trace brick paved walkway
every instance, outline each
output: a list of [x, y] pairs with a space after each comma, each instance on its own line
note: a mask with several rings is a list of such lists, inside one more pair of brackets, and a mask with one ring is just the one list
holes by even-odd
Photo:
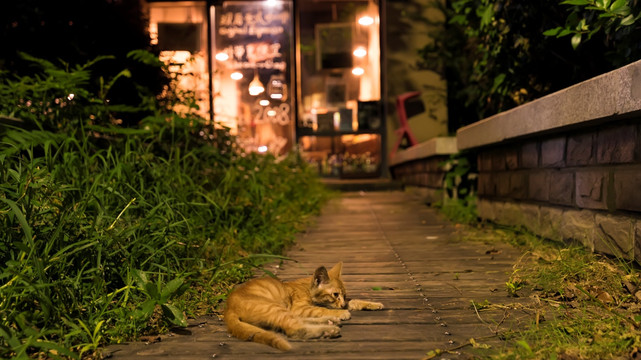
[[[520, 253], [507, 245], [487, 244], [470, 239], [464, 240], [455, 235], [455, 227], [441, 219], [434, 210], [402, 191], [346, 193], [328, 204], [314, 226], [299, 236], [297, 244], [286, 255], [296, 260], [278, 267], [270, 264], [269, 269], [285, 281], [309, 275], [319, 264], [329, 267], [343, 260], [343, 275], [349, 297], [381, 301], [385, 306], [385, 311], [353, 312], [351, 320], [344, 322], [340, 338], [314, 341], [292, 341], [293, 350], [284, 353], [264, 345], [241, 341], [228, 336], [223, 321], [213, 318], [191, 320], [189, 328], [162, 337], [162, 341], [152, 344], [137, 343], [113, 346], [108, 349], [113, 359], [240, 359], [423, 359], [431, 349], [450, 350], [436, 358], [463, 359], [499, 349], [503, 344], [494, 333], [519, 324], [530, 316], [514, 308], [495, 306], [493, 310], [476, 311], [471, 302], [512, 305], [516, 302], [530, 300], [509, 298], [505, 290], [505, 284]], [[477, 343], [492, 345], [490, 350], [466, 346], [472, 337]]]

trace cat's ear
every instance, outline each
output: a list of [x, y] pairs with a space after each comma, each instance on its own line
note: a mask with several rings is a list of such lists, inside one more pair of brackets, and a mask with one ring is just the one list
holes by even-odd
[[329, 275], [325, 267], [321, 266], [315, 270], [313, 277], [313, 284], [316, 288], [322, 284], [330, 283], [329, 282]]
[[329, 270], [329, 273], [330, 277], [337, 279], [341, 278], [342, 268], [343, 263], [342, 262], [338, 262], [333, 268]]

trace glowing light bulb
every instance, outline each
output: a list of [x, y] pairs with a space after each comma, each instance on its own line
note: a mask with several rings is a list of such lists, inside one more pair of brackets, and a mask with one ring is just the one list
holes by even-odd
[[358, 76], [360, 76], [364, 74], [364, 69], [360, 67], [356, 67], [352, 69], [352, 74]]
[[370, 16], [367, 16], [367, 15], [358, 19], [358, 23], [361, 25], [366, 26], [372, 25], [374, 23], [374, 19]]
[[263, 153], [267, 152], [268, 148], [266, 147], [268, 146], [262, 145], [257, 148], [257, 149], [259, 153]]
[[249, 87], [249, 94], [253, 96], [257, 96], [265, 91], [264, 85], [260, 81], [258, 77], [258, 74], [256, 72], [254, 79], [250, 82]]
[[269, 100], [265, 99], [263, 99], [259, 101], [259, 105], [264, 106], [268, 106], [270, 104]]
[[229, 55], [228, 54], [224, 52], [220, 52], [215, 55], [215, 58], [220, 61], [225, 61], [229, 59]]
[[361, 58], [367, 55], [367, 51], [364, 46], [359, 46], [353, 51], [353, 55], [357, 57]]
[[231, 79], [235, 80], [239, 80], [243, 78], [243, 74], [240, 72], [236, 72], [238, 71], [234, 72], [230, 75]]

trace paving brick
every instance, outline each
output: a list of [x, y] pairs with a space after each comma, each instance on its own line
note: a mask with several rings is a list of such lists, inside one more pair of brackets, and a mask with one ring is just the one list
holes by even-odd
[[477, 158], [477, 164], [479, 173], [480, 172], [488, 172], [492, 170], [492, 156], [491, 152], [487, 151], [482, 151], [484, 152], [480, 152]]
[[629, 169], [617, 169], [614, 171], [615, 207], [620, 210], [641, 211], [641, 167], [636, 166]]
[[426, 168], [425, 163], [426, 162], [422, 161], [418, 160], [420, 161], [413, 161], [411, 164], [411, 171], [414, 173], [420, 173], [426, 171], [425, 168]]
[[526, 227], [526, 221], [519, 205], [517, 202], [505, 202], [500, 215], [500, 223], [504, 225], [512, 226], [516, 228]]
[[495, 202], [482, 198], [477, 201], [477, 209], [479, 216], [484, 219], [492, 221], [496, 221], [497, 218]]
[[519, 202], [519, 207], [522, 214], [523, 223], [522, 225], [526, 228], [535, 233], [539, 233], [541, 228], [540, 219], [540, 206], [536, 204], [532, 204], [523, 202]]
[[563, 205], [573, 205], [574, 189], [575, 188], [574, 181], [574, 173], [567, 171], [551, 171], [549, 177], [550, 188], [549, 191], [549, 201], [554, 204]]
[[560, 208], [552, 206], [540, 206], [540, 230], [539, 235], [552, 240], [560, 241], [563, 239], [561, 230], [562, 224], [563, 210]]
[[582, 208], [597, 209], [607, 209], [607, 193], [608, 172], [602, 170], [600, 171], [576, 171], [576, 205]]
[[565, 157], [566, 137], [558, 137], [547, 140], [541, 141], [541, 166], [546, 167], [557, 167], [557, 168], [565, 166]]
[[603, 129], [598, 132], [597, 141], [597, 159], [598, 163], [603, 164], [630, 163], [635, 160], [635, 154], [639, 140], [637, 134], [637, 127], [633, 125], [624, 125]]
[[534, 200], [547, 202], [549, 199], [550, 186], [549, 181], [549, 170], [542, 170], [536, 170], [530, 171], [529, 177], [528, 192], [528, 198]]
[[527, 172], [523, 171], [513, 171], [509, 173], [510, 175], [510, 185], [509, 193], [511, 198], [518, 199], [526, 199], [528, 194], [528, 179]]
[[443, 187], [444, 181], [444, 175], [441, 173], [436, 173], [432, 172], [434, 173], [429, 173], [428, 172], [426, 182], [427, 182], [426, 186], [434, 188], [439, 188]]
[[595, 251], [629, 259], [634, 257], [635, 244], [634, 246], [635, 234], [635, 221], [629, 217], [597, 213], [595, 217], [596, 227], [596, 234], [594, 248]]
[[580, 210], [570, 209], [564, 211], [561, 220], [561, 234], [564, 239], [570, 239], [578, 241], [588, 248], [592, 250], [594, 249], [595, 229], [595, 211], [589, 210]]
[[417, 178], [418, 184], [418, 185], [423, 186], [430, 187], [429, 180], [429, 174], [427, 173], [420, 173], [422, 174], [417, 174], [418, 180]]
[[482, 196], [492, 196], [496, 195], [496, 189], [495, 184], [490, 173], [480, 173], [478, 176], [478, 194]]
[[498, 172], [500, 173], [495, 173], [494, 178], [496, 179], [497, 195], [500, 196], [505, 197], [509, 197], [510, 195], [510, 173], [506, 172]]
[[441, 157], [436, 157], [425, 160], [425, 170], [429, 172], [439, 172], [443, 171], [443, 165], [447, 158]]
[[587, 133], [583, 134], [573, 135], [568, 136], [567, 143], [567, 147], [566, 164], [569, 166], [580, 166], [592, 164], [595, 162], [595, 158], [593, 148], [595, 135], [592, 133]]
[[518, 169], [519, 165], [518, 158], [518, 153], [517, 148], [513, 146], [514, 147], [509, 147], [505, 150], [505, 154], [506, 168], [510, 170]]
[[506, 161], [505, 152], [501, 149], [496, 149], [492, 151], [492, 170], [497, 171], [501, 171], [506, 169]]
[[539, 166], [539, 157], [538, 142], [529, 142], [521, 145], [521, 152], [520, 156], [521, 158], [521, 167], [526, 168], [535, 168]]

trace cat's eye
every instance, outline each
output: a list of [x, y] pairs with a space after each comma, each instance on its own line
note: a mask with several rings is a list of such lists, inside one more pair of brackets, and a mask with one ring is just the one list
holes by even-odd
[[334, 298], [338, 298], [340, 295], [340, 293], [336, 292], [334, 293], [333, 294]]

